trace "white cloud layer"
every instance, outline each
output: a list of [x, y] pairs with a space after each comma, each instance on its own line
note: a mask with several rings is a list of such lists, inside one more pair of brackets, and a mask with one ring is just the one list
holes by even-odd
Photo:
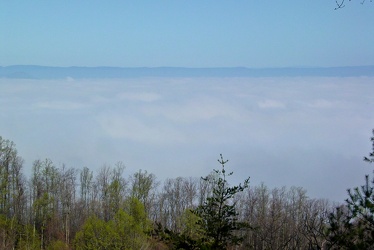
[[252, 184], [263, 182], [270, 186], [295, 185], [305, 187], [313, 197], [325, 197], [340, 201], [346, 196], [346, 188], [363, 184], [363, 175], [371, 171], [361, 160], [370, 150], [370, 134], [374, 124], [373, 106], [374, 78], [141, 78], [116, 80], [63, 80], [59, 81], [37, 80], [20, 80], [0, 79], [0, 136], [15, 141], [20, 154], [26, 159], [25, 168], [30, 174], [32, 161], [41, 158], [49, 157], [57, 163], [80, 168], [84, 165], [97, 170], [102, 164], [123, 161], [131, 171], [146, 169], [160, 178], [183, 176], [203, 176], [216, 167], [215, 161], [221, 152], [230, 159], [230, 166], [235, 173], [234, 181], [240, 181], [250, 175]]
[[266, 100], [259, 102], [258, 105], [260, 108], [285, 108], [285, 104], [281, 102], [274, 100]]
[[97, 120], [106, 134], [116, 139], [126, 139], [140, 143], [158, 145], [168, 144], [181, 142], [185, 141], [183, 137], [178, 131], [174, 129], [170, 126], [163, 126], [162, 124], [152, 123], [148, 124], [141, 120], [131, 116], [126, 115], [112, 114], [102, 114], [97, 117]]
[[118, 98], [122, 100], [134, 101], [149, 102], [153, 102], [158, 100], [162, 97], [158, 94], [154, 93], [149, 93], [145, 92], [141, 93], [131, 92], [123, 92], [118, 94]]

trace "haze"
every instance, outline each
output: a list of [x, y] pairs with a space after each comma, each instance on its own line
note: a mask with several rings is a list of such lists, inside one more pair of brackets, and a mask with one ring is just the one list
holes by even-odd
[[[311, 197], [326, 198], [342, 202], [347, 196], [346, 189], [361, 185], [371, 168], [361, 160], [371, 151], [370, 137], [374, 122], [373, 75], [338, 76], [248, 77], [223, 76], [175, 77], [81, 78], [33, 79], [19, 71], [11, 78], [3, 75], [0, 79], [0, 136], [15, 142], [20, 155], [25, 159], [24, 172], [31, 173], [32, 162], [37, 159], [49, 158], [59, 166], [65, 164], [79, 169], [85, 166], [97, 171], [103, 164], [113, 165], [118, 161], [125, 163], [127, 175], [141, 169], [154, 173], [159, 180], [181, 176], [204, 176], [218, 166], [216, 161], [221, 153], [230, 160], [228, 166], [234, 173], [232, 183], [251, 175], [251, 186], [263, 182], [270, 187], [303, 186]], [[4, 1], [0, 2], [0, 66], [31, 65], [66, 67], [74, 66], [87, 67], [105, 66], [122, 67], [165, 67], [212, 68], [218, 67], [279, 68], [374, 66], [373, 4], [368, 2], [364, 5], [347, 0], [345, 8], [334, 12], [335, 1], [240, 1], [110, 1], [69, 1], [37, 2]]]
[[250, 176], [253, 185], [263, 182], [270, 187], [299, 186], [306, 188], [311, 196], [342, 200], [346, 194], [346, 188], [362, 183], [362, 177], [371, 169], [361, 160], [370, 150], [370, 134], [373, 122], [372, 109], [374, 102], [371, 95], [373, 78], [330, 78], [297, 78], [152, 78], [84, 80], [16, 80], [0, 79], [1, 110], [0, 115], [2, 136], [16, 142], [19, 154], [25, 158], [25, 170], [30, 171], [33, 160], [51, 158], [59, 167], [63, 164], [77, 168], [88, 167], [96, 171], [105, 164], [112, 165], [121, 160], [127, 167], [127, 175], [141, 169], [154, 173], [160, 180], [181, 176], [204, 176], [217, 166], [216, 160], [221, 152], [230, 160], [229, 167], [235, 173], [233, 181], [241, 181], [243, 176]]

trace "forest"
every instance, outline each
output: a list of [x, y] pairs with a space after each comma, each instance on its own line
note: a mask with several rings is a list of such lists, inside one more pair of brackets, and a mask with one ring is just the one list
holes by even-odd
[[[302, 187], [285, 187], [269, 189], [264, 183], [258, 186], [251, 186], [249, 177], [237, 185], [229, 185], [229, 179], [232, 174], [228, 162], [221, 154], [218, 159], [217, 168], [203, 178], [182, 177], [166, 179], [161, 183], [154, 174], [141, 170], [126, 178], [125, 165], [119, 161], [114, 167], [105, 165], [94, 175], [93, 171], [86, 167], [79, 169], [55, 165], [51, 159], [35, 160], [32, 165], [32, 173], [28, 178], [23, 172], [23, 158], [18, 155], [15, 143], [0, 136], [0, 249], [260, 249], [374, 249], [374, 181], [370, 175], [364, 177], [362, 186], [348, 190], [346, 201], [338, 205], [323, 199], [311, 199]], [[373, 151], [363, 159], [371, 164], [374, 160], [374, 129], [373, 131]]]

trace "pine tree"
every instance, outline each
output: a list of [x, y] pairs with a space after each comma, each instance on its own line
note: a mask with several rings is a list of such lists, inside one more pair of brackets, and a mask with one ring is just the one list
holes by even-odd
[[[369, 175], [365, 175], [365, 184], [360, 187], [357, 187], [352, 190], [348, 189], [349, 198], [346, 200], [345, 213], [342, 213], [340, 208], [333, 214], [330, 215], [330, 227], [329, 229], [330, 245], [336, 245], [340, 249], [374, 249], [374, 178], [370, 180]], [[373, 151], [369, 155], [369, 157], [364, 157], [364, 160], [370, 163], [374, 162], [374, 130], [372, 130], [373, 136], [371, 138]]]
[[233, 171], [227, 174], [225, 168], [225, 164], [229, 161], [223, 159], [222, 154], [218, 160], [222, 167], [222, 170], [214, 170], [216, 177], [212, 179], [211, 176], [202, 179], [206, 182], [210, 182], [213, 181], [213, 188], [211, 196], [208, 197], [205, 202], [193, 211], [202, 218], [198, 222], [205, 231], [205, 237], [203, 245], [204, 249], [226, 249], [228, 245], [239, 245], [242, 239], [239, 233], [240, 230], [248, 228], [246, 224], [238, 221], [238, 214], [236, 210], [236, 202], [233, 201], [234, 196], [238, 193], [248, 188], [249, 182], [249, 178], [246, 179], [243, 184], [231, 187], [229, 185], [226, 178], [232, 175]]
[[[365, 184], [359, 188], [357, 187], [352, 190], [348, 190], [349, 197], [346, 201], [348, 205], [349, 210], [352, 215], [351, 221], [356, 225], [356, 229], [358, 238], [357, 242], [363, 247], [367, 249], [374, 249], [374, 177], [370, 180], [369, 175], [365, 175]], [[372, 151], [368, 157], [364, 157], [364, 160], [370, 163], [374, 162], [374, 129], [373, 132], [373, 137], [371, 137], [372, 145]]]

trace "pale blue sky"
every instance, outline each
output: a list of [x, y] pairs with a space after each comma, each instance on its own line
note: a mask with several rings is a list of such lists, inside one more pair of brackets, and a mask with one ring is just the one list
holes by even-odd
[[0, 1], [0, 66], [26, 64], [52, 66], [91, 66], [148, 67], [171, 66], [194, 67], [233, 67], [237, 66], [252, 67], [323, 66], [349, 66], [374, 65], [374, 33], [372, 29], [374, 4], [368, 2], [363, 6], [357, 1], [347, 2], [346, 7], [334, 12], [335, 0], [251, 1], [247, 0], [225, 1], [144, 1]]
[[[204, 176], [217, 167], [216, 160], [221, 152], [228, 159], [238, 182], [251, 175], [251, 185], [264, 184], [275, 187], [296, 185], [306, 188], [311, 196], [343, 201], [346, 197], [346, 188], [362, 185], [364, 175], [372, 171], [361, 159], [372, 149], [369, 140], [373, 126], [374, 77], [214, 78], [196, 78], [78, 79], [71, 78], [56, 80], [0, 79], [0, 136], [15, 141], [20, 154], [25, 160], [25, 170], [30, 174], [32, 161], [49, 157], [59, 166], [65, 163], [69, 167], [98, 169], [104, 164], [114, 165], [116, 161], [123, 161], [127, 167], [126, 174], [142, 169], [154, 173], [162, 180], [168, 177], [187, 176]], [[66, 66], [171, 67], [278, 67], [353, 66], [374, 65], [374, 3], [361, 4], [356, 0], [347, 3], [345, 8], [334, 12], [335, 0], [253, 1], [249, 0], [223, 1], [156, 1], [66, 1], [0, 1], [0, 66], [23, 65]]]

